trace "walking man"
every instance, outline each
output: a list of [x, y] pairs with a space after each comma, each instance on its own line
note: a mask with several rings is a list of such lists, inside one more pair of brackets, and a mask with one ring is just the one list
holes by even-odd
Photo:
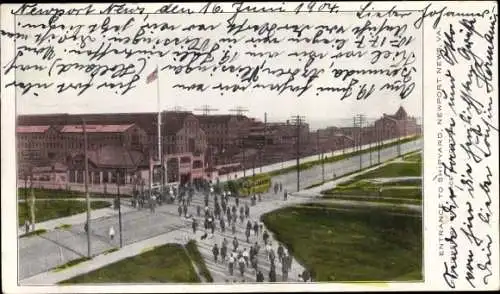
[[267, 240], [268, 242], [269, 235], [267, 231], [264, 231], [263, 236], [264, 244], [267, 245]]
[[246, 236], [246, 242], [249, 242], [250, 232], [251, 232], [250, 228], [247, 227], [245, 234]]
[[224, 218], [220, 218], [220, 222], [221, 232], [224, 233], [225, 231], [225, 225]]
[[279, 244], [277, 251], [280, 263], [281, 261], [282, 263], [282, 259], [284, 254], [284, 249], [282, 245], [283, 244]]
[[257, 221], [255, 221], [253, 227], [254, 233], [256, 237], [258, 236], [259, 228], [258, 223], [257, 225]]
[[219, 249], [217, 245], [218, 244], [214, 244], [212, 251], [214, 256], [214, 260], [216, 264], [217, 262], [218, 255], [219, 253]]
[[112, 241], [114, 239], [115, 231], [113, 226], [112, 225], [109, 229], [109, 237]]
[[230, 275], [232, 276], [233, 274], [235, 259], [233, 255], [232, 254], [229, 258], [228, 266]]
[[224, 262], [226, 258], [227, 251], [227, 247], [226, 244], [223, 243], [221, 247], [220, 253], [221, 255], [222, 262]]
[[196, 219], [193, 218], [192, 224], [193, 234], [197, 233], [196, 232], [197, 227], [197, 223]]
[[179, 217], [181, 217], [183, 210], [181, 205], [179, 203], [178, 209]]
[[234, 237], [233, 240], [233, 250], [236, 251], [238, 247], [239, 243], [236, 237]]

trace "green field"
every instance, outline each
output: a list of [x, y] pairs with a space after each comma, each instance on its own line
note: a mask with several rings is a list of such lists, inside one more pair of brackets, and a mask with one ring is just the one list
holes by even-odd
[[388, 209], [372, 207], [364, 207], [347, 210], [342, 206], [330, 204], [311, 204], [298, 207], [288, 207], [264, 215], [263, 220], [268, 228], [275, 233], [280, 242], [284, 242], [298, 260], [308, 269], [315, 273], [315, 281], [397, 281], [422, 280], [422, 221], [420, 213], [408, 211], [403, 208], [395, 207]]
[[201, 275], [203, 276], [207, 283], [208, 282], [213, 282], [213, 279], [207, 267], [201, 254], [197, 248], [197, 245], [196, 241], [192, 240], [187, 243], [186, 248], [186, 249], [190, 257], [196, 265], [199, 270]]
[[408, 176], [421, 176], [422, 172], [421, 164], [412, 162], [393, 162], [381, 167], [376, 169], [357, 176], [353, 179], [356, 180], [376, 178], [387, 178]]
[[[300, 171], [309, 169], [322, 164], [322, 162], [327, 163], [335, 162], [361, 154], [368, 153], [373, 151], [378, 150], [378, 147], [372, 147], [365, 150], [357, 151], [345, 154], [329, 157], [323, 160], [316, 160], [300, 164], [299, 165], [299, 169]], [[422, 136], [414, 136], [412, 137], [403, 139], [399, 142], [396, 141], [391, 143], [384, 144], [381, 148], [386, 148], [394, 146], [398, 144], [402, 144], [419, 139]], [[298, 168], [295, 165], [290, 167], [284, 168], [279, 170], [273, 171], [268, 174], [271, 176], [275, 176], [288, 173], [294, 171]]]
[[[321, 192], [326, 198], [349, 199], [350, 195], [352, 200], [371, 200], [379, 202], [384, 201], [383, 197], [390, 198], [398, 198], [396, 199], [385, 199], [389, 202], [403, 203], [406, 201], [413, 203], [422, 200], [422, 179], [397, 180], [398, 177], [420, 177], [422, 173], [421, 158], [421, 153], [414, 152], [403, 156], [403, 162], [392, 162], [388, 164], [359, 175], [351, 179], [338, 184], [335, 188]], [[387, 182], [374, 182], [369, 180], [375, 178], [394, 178], [395, 181]]]
[[[48, 189], [33, 188], [34, 194], [37, 199], [47, 199], [45, 198], [53, 199], [80, 198], [84, 198], [86, 197], [84, 193], [79, 191]], [[26, 191], [28, 191], [28, 198], [30, 197], [31, 189], [18, 188], [18, 199], [20, 200], [25, 199], [26, 195]], [[90, 193], [90, 198], [113, 198], [117, 195], [110, 194], [94, 193]], [[122, 193], [121, 197], [131, 197], [131, 195], [123, 194]]]
[[62, 282], [59, 284], [106, 283], [198, 283], [200, 281], [192, 265], [191, 261], [182, 245], [172, 244], [166, 244], [136, 256], [125, 259], [88, 273], [70, 279]]
[[[37, 201], [35, 205], [35, 217], [36, 223], [58, 218], [69, 216], [80, 213], [85, 212], [87, 207], [86, 201], [72, 200], [46, 200], [42, 201]], [[26, 218], [31, 219], [30, 210], [25, 202], [18, 202], [18, 217], [19, 225], [24, 225], [25, 220]], [[107, 201], [91, 201], [91, 209], [98, 209], [108, 207], [112, 204]]]
[[420, 162], [419, 163], [422, 161], [422, 153], [420, 152], [416, 152], [414, 153], [413, 153], [403, 156], [403, 159], [406, 161]]

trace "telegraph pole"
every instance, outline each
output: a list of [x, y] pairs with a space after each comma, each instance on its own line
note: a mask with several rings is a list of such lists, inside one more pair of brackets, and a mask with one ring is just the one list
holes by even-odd
[[90, 219], [90, 209], [91, 211], [90, 198], [88, 188], [88, 177], [89, 173], [88, 168], [88, 147], [86, 127], [86, 123], [84, 118], [82, 118], [83, 129], [84, 141], [84, 155], [85, 159], [84, 162], [85, 170], [84, 183], [86, 199], [87, 209], [86, 217], [87, 225], [87, 255], [90, 259], [91, 255], [91, 241], [90, 234], [91, 230]]
[[264, 115], [264, 143], [263, 148], [261, 153], [260, 162], [260, 173], [262, 173], [263, 158], [265, 155], [266, 150], [267, 146], [267, 112], [265, 112]]
[[325, 153], [321, 152], [322, 169], [322, 181], [324, 184], [325, 180], [325, 175], [324, 160], [324, 154]]
[[118, 208], [119, 224], [120, 242], [120, 248], [124, 247], [123, 246], [122, 228], [122, 224], [121, 205], [120, 184], [120, 171], [118, 168], [117, 173], [117, 185], [118, 203]]
[[299, 115], [296, 115], [292, 117], [292, 121], [293, 121], [296, 127], [296, 160], [297, 180], [297, 192], [300, 191], [300, 170], [299, 165], [300, 167], [300, 129], [303, 122], [304, 121], [304, 117]]
[[353, 119], [354, 129], [357, 128], [359, 128], [358, 135], [358, 142], [359, 162], [359, 168], [361, 171], [362, 167], [362, 130], [363, 124], [365, 120], [365, 115], [361, 114], [357, 114]]

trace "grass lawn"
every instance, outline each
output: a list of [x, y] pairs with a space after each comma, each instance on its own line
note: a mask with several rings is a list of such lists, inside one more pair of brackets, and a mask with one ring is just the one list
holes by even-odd
[[70, 279], [62, 282], [59, 284], [103, 283], [195, 283], [200, 282], [190, 260], [182, 246], [177, 244], [167, 244], [136, 256], [125, 259], [88, 273]]
[[[37, 223], [57, 218], [64, 217], [84, 212], [86, 211], [86, 202], [77, 200], [51, 200], [49, 201], [37, 201], [35, 205], [35, 217]], [[24, 202], [18, 202], [18, 215], [19, 225], [24, 225], [25, 220], [26, 218], [30, 219], [30, 210]], [[91, 209], [98, 209], [108, 207], [112, 204], [106, 201], [91, 201]]]
[[196, 241], [192, 240], [187, 243], [186, 248], [187, 251], [190, 257], [195, 263], [200, 272], [200, 274], [204, 277], [207, 282], [213, 282], [213, 279], [206, 265], [202, 256], [197, 248], [197, 244]]
[[417, 153], [412, 153], [405, 156], [402, 158], [406, 161], [420, 162], [419, 163], [422, 161], [422, 153], [420, 152], [415, 152]]
[[408, 162], [394, 162], [365, 173], [361, 175], [359, 175], [354, 178], [355, 180], [375, 178], [387, 178], [409, 176], [421, 176], [422, 172], [422, 168], [420, 163]]
[[[53, 198], [57, 199], [66, 198], [84, 198], [86, 197], [83, 192], [75, 191], [60, 190], [52, 189], [46, 189], [34, 188], [35, 197], [39, 199], [44, 198]], [[113, 198], [117, 195], [110, 194], [90, 193], [90, 197], [97, 198]], [[28, 189], [28, 199], [31, 194], [30, 189], [18, 188], [18, 199], [25, 199], [26, 191]], [[131, 195], [122, 194], [121, 197], [131, 197]]]
[[362, 207], [345, 210], [343, 206], [331, 204], [314, 204], [314, 205], [284, 208], [264, 215], [263, 220], [268, 228], [275, 233], [278, 239], [289, 247], [293, 254], [306, 268], [316, 273], [315, 281], [395, 281], [422, 280], [422, 220], [419, 214], [405, 210], [404, 208], [388, 209], [373, 207]]
[[[327, 159], [324, 159], [324, 163], [329, 163], [338, 161], [355, 156], [361, 154], [368, 153], [373, 151], [378, 150], [378, 147], [372, 147], [365, 150], [362, 150], [340, 155], [328, 157]], [[299, 169], [300, 171], [309, 169], [322, 164], [323, 160], [315, 160], [308, 162], [299, 164]], [[399, 142], [395, 141], [390, 143], [385, 144], [380, 148], [387, 148], [398, 144], [402, 144], [419, 139], [422, 136], [415, 136], [403, 139]], [[298, 168], [295, 166], [291, 166], [289, 167], [269, 172], [269, 176], [276, 176], [294, 171]]]

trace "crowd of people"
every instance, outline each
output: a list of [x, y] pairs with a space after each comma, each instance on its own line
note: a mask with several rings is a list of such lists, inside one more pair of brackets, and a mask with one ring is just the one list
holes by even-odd
[[[226, 264], [229, 276], [244, 276], [246, 271], [252, 271], [257, 282], [264, 282], [266, 278], [263, 272], [263, 267], [259, 267], [259, 252], [263, 253], [270, 266], [267, 273], [267, 282], [277, 282], [277, 270], [281, 272], [282, 281], [287, 281], [292, 265], [293, 258], [282, 244], [274, 247], [270, 239], [270, 235], [264, 228], [263, 223], [250, 219], [251, 206], [255, 206], [257, 199], [261, 202], [262, 196], [253, 194], [250, 198], [250, 204], [246, 201], [240, 201], [239, 195], [233, 195], [228, 191], [215, 192], [208, 184], [197, 189], [203, 199], [202, 204], [192, 205], [195, 194], [195, 188], [191, 186], [180, 187], [167, 202], [173, 204], [177, 200], [177, 209], [179, 217], [191, 218], [191, 225], [193, 234], [197, 234], [201, 221], [203, 226], [202, 240], [207, 239], [210, 234], [212, 239], [216, 230], [233, 235], [231, 245], [225, 236], [220, 244], [214, 242], [212, 252], [215, 263], [221, 263]], [[244, 230], [247, 247], [241, 245], [237, 237], [238, 228]], [[155, 205], [165, 201], [165, 197], [156, 196], [150, 203], [150, 209], [154, 212]], [[274, 183], [273, 187], [275, 195], [284, 191], [282, 183]], [[300, 276], [305, 281], [309, 280], [311, 275], [305, 270]], [[283, 195], [283, 200], [287, 200], [288, 194], [285, 188]]]

